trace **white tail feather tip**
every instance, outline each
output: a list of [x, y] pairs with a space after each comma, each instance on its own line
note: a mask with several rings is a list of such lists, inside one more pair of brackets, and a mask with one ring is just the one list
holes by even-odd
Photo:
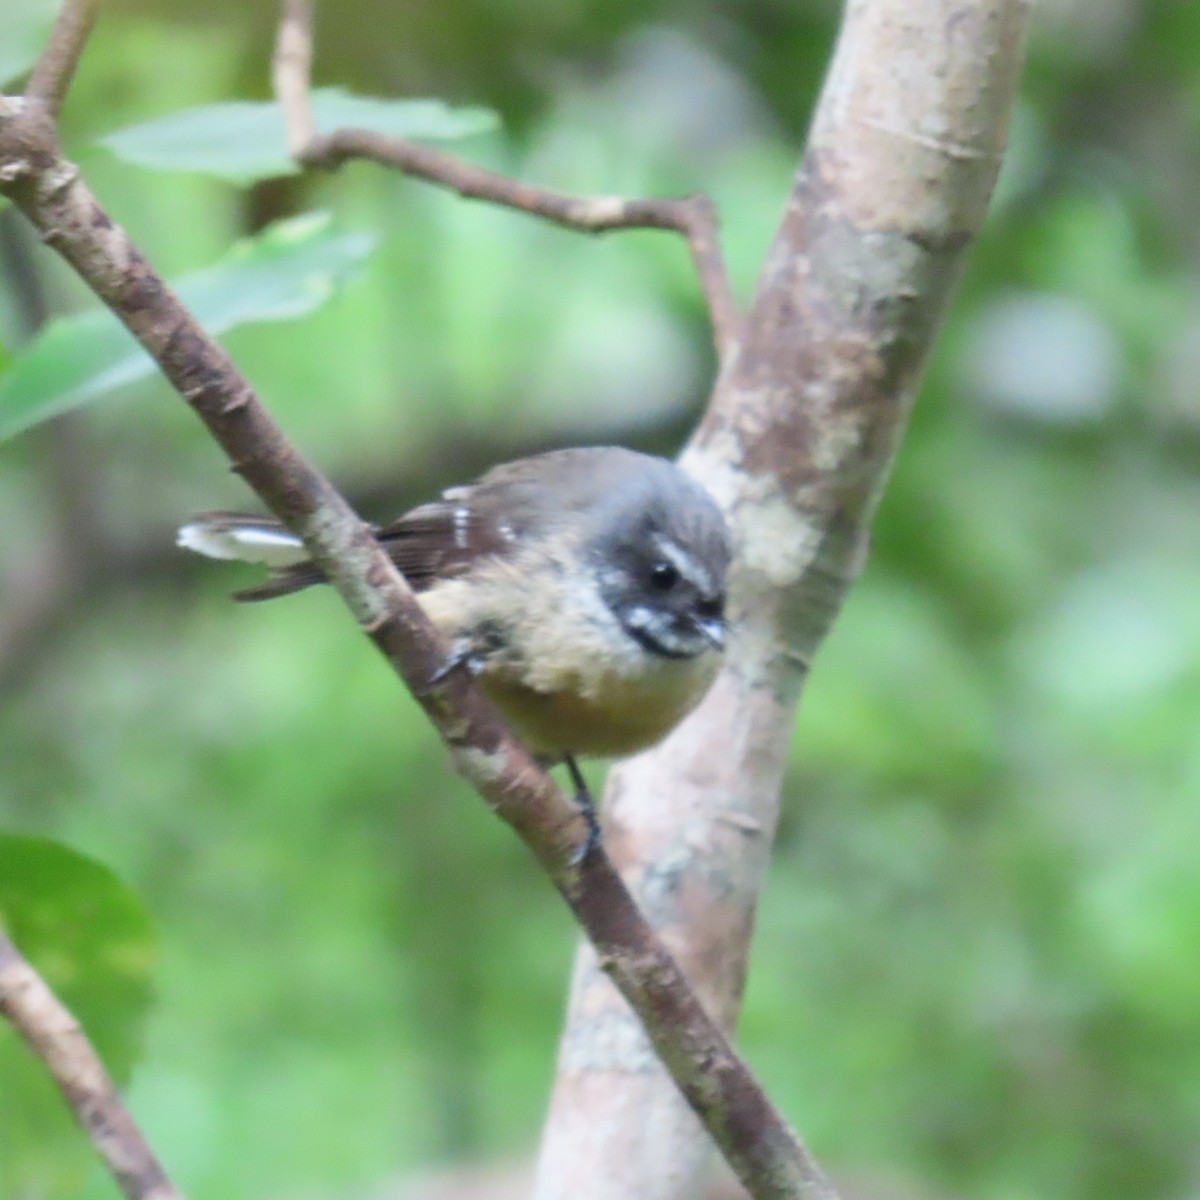
[[199, 520], [182, 526], [177, 533], [176, 545], [210, 558], [262, 564], [274, 567], [286, 566], [301, 561], [306, 557], [301, 540], [287, 531], [262, 527], [222, 527]]

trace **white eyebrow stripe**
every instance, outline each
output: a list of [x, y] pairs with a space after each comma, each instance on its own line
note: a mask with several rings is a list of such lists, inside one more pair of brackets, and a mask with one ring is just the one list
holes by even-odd
[[682, 577], [704, 594], [711, 594], [716, 591], [711, 573], [688, 552], [681, 547], [672, 539], [662, 534], [655, 534], [653, 540], [657, 549], [679, 572]]

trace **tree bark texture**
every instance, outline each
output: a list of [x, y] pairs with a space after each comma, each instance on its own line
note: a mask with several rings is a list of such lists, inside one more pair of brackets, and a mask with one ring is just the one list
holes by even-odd
[[[864, 561], [869, 525], [906, 422], [929, 348], [987, 209], [1006, 141], [1030, 12], [1029, 0], [851, 0], [782, 223], [769, 252], [738, 347], [721, 372], [707, 415], [684, 454], [684, 464], [709, 487], [730, 517], [736, 543], [731, 650], [725, 670], [701, 707], [658, 748], [613, 769], [605, 798], [606, 842], [615, 861], [717, 1021], [731, 1030], [739, 1012], [755, 909], [778, 817], [779, 795], [795, 713], [810, 663]], [[701, 1193], [712, 1143], [672, 1086], [631, 1013], [584, 944], [579, 950], [535, 1191], [538, 1200], [683, 1200]]]

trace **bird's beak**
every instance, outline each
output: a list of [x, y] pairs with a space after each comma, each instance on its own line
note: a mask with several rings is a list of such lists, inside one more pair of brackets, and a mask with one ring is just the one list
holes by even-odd
[[718, 652], [724, 651], [726, 636], [726, 629], [724, 621], [718, 618], [700, 618], [693, 621], [695, 630]]

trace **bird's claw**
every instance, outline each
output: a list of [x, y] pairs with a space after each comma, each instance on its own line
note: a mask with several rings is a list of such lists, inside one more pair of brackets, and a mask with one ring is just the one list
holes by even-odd
[[569, 756], [564, 760], [575, 789], [575, 800], [587, 827], [587, 834], [585, 840], [573, 853], [570, 860], [570, 866], [576, 867], [583, 863], [601, 844], [602, 832], [596, 807], [586, 783], [574, 758]]

